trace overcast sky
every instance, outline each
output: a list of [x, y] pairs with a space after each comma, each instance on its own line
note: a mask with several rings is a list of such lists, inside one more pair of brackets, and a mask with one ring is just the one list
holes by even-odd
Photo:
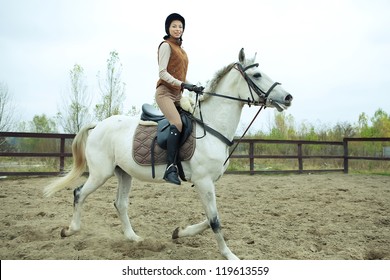
[[[99, 94], [96, 75], [100, 72], [105, 74], [106, 62], [111, 51], [116, 50], [123, 66], [122, 79], [126, 84], [126, 100], [124, 106], [125, 113], [134, 105], [139, 108], [145, 102], [153, 103], [156, 82], [158, 78], [157, 48], [165, 33], [164, 22], [167, 15], [173, 12], [181, 13], [187, 19], [183, 45], [190, 59], [188, 78], [191, 82], [205, 84], [217, 70], [230, 63], [237, 61], [239, 51], [243, 46], [250, 57], [256, 52], [261, 69], [276, 81], [281, 82], [284, 88], [294, 96], [293, 106], [286, 112], [293, 116], [297, 123], [305, 121], [315, 124], [331, 125], [345, 121], [356, 123], [360, 113], [364, 112], [371, 117], [379, 107], [390, 113], [389, 91], [390, 81], [390, 0], [349, 0], [322, 0], [318, 1], [300, 0], [264, 0], [214, 1], [206, 0], [175, 1], [75, 0], [0, 0], [0, 81], [6, 83], [22, 120], [31, 120], [34, 115], [43, 113], [52, 118], [60, 108], [62, 94], [69, 94], [69, 72], [76, 63], [83, 67], [86, 75], [87, 90], [98, 98]], [[265, 130], [275, 111], [267, 108], [255, 125]], [[242, 124], [248, 124], [256, 109], [245, 107]]]

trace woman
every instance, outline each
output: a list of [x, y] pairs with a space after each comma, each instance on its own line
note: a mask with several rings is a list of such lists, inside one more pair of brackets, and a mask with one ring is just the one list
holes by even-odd
[[181, 184], [178, 174], [176, 165], [179, 147], [178, 146], [180, 139], [182, 128], [182, 122], [177, 108], [182, 95], [183, 89], [194, 91], [202, 91], [204, 87], [198, 87], [187, 82], [186, 77], [188, 65], [188, 58], [186, 53], [182, 47], [182, 37], [185, 27], [185, 20], [180, 14], [172, 13], [166, 18], [165, 25], [165, 30], [167, 35], [164, 36], [164, 40], [159, 46], [158, 50], [159, 78], [157, 83], [156, 96], [156, 101], [160, 109], [170, 123], [170, 131], [167, 144], [167, 167], [163, 178], [168, 182], [179, 185]]

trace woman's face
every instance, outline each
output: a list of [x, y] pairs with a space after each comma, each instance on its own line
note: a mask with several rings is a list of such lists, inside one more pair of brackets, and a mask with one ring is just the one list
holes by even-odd
[[176, 39], [178, 39], [182, 36], [183, 32], [183, 26], [182, 22], [178, 20], [173, 20], [175, 21], [172, 21], [169, 28], [169, 32], [170, 36]]

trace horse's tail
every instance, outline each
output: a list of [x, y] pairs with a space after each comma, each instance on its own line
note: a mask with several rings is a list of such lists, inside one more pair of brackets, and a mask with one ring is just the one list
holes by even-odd
[[83, 174], [86, 169], [87, 163], [86, 159], [85, 154], [86, 141], [88, 136], [89, 130], [93, 129], [97, 124], [90, 124], [81, 128], [81, 129], [77, 134], [74, 139], [72, 144], [73, 166], [69, 173], [65, 176], [52, 183], [44, 188], [44, 194], [47, 198], [52, 195], [56, 192], [70, 185], [75, 181]]

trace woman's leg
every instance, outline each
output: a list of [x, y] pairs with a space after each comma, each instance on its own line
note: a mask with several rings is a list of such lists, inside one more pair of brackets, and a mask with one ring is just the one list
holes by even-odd
[[181, 135], [182, 125], [181, 118], [179, 113], [174, 103], [174, 99], [168, 90], [165, 87], [161, 86], [157, 89], [156, 96], [156, 101], [160, 108], [160, 109], [168, 120], [170, 124], [169, 130], [169, 135], [167, 141], [167, 167], [164, 175], [164, 179], [168, 182], [179, 185], [182, 184], [178, 176], [178, 170], [176, 165], [179, 151], [179, 144]]
[[176, 108], [175, 103], [175, 95], [169, 91], [169, 89], [162, 85], [157, 88], [156, 95], [156, 101], [160, 109], [171, 125], [174, 125], [179, 131], [180, 133], [182, 130], [182, 123], [180, 115]]

